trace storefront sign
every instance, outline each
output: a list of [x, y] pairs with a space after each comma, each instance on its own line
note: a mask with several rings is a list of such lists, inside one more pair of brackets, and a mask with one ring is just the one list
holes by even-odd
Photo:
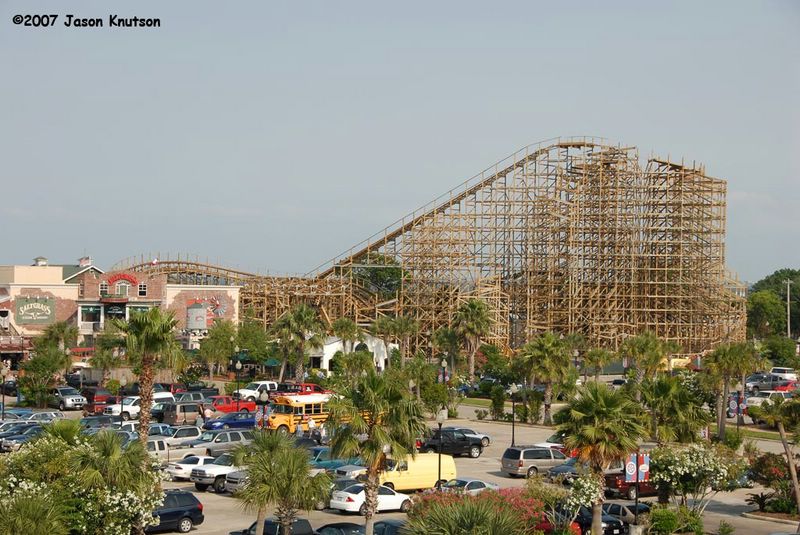
[[16, 306], [16, 323], [21, 325], [24, 324], [46, 324], [53, 323], [55, 318], [55, 299], [51, 298], [28, 298], [20, 297], [15, 300]]
[[118, 281], [123, 280], [127, 281], [133, 285], [137, 285], [138, 281], [134, 276], [129, 274], [120, 273], [116, 274], [110, 276], [107, 281], [109, 285], [111, 285]]

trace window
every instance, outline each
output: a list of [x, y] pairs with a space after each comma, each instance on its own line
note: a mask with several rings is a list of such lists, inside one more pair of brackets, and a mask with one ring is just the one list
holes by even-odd
[[96, 323], [100, 322], [101, 310], [99, 306], [81, 306], [81, 322], [89, 322]]
[[192, 507], [196, 505], [197, 501], [195, 497], [190, 494], [178, 494], [176, 496], [179, 506], [186, 507]]
[[524, 459], [531, 459], [535, 460], [542, 459], [551, 459], [550, 451], [546, 449], [534, 449], [530, 450], [526, 450], [524, 453]]
[[108, 294], [109, 289], [108, 284], [107, 282], [101, 282], [99, 285], [99, 292], [101, 295], [106, 294]]
[[[180, 462], [182, 463], [181, 464], [193, 465], [198, 463], [199, 459], [196, 457], [189, 457]], [[180, 434], [180, 433], [181, 432], [177, 433]]]
[[390, 496], [394, 495], [394, 492], [388, 488], [384, 486], [380, 486], [379, 489], [379, 495], [386, 495]]
[[129, 291], [131, 286], [127, 281], [118, 281], [115, 286], [115, 294], [126, 297], [129, 295]]
[[226, 434], [222, 434], [218, 436], [215, 441], [217, 443], [227, 443], [228, 441], [228, 437]]
[[138, 296], [141, 297], [146, 297], [147, 293], [147, 285], [144, 283], [140, 283], [138, 286]]
[[176, 496], [172, 494], [167, 494], [165, 498], [165, 499], [163, 507], [165, 509], [176, 508], [178, 505]]
[[552, 454], [554, 459], [561, 460], [566, 459], [566, 455], [564, 454], [560, 451], [554, 449], [550, 451]]

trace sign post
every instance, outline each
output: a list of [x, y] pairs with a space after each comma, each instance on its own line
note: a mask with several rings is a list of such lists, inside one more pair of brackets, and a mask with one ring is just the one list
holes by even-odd
[[634, 523], [638, 525], [639, 501], [639, 481], [649, 481], [649, 455], [642, 454], [638, 453], [631, 454], [625, 466], [625, 478], [626, 482], [633, 482], [635, 486], [635, 509], [634, 513], [635, 519]]

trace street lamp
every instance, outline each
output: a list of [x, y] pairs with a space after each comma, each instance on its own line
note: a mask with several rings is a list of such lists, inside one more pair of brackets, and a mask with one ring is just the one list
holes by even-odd
[[[240, 389], [240, 372], [242, 368], [241, 362], [237, 355], [237, 359], [235, 364], [236, 376], [237, 391], [241, 390]], [[241, 392], [236, 399], [236, 406], [237, 412], [239, 412], [240, 406]], [[238, 355], [238, 346], [236, 349]]]
[[263, 390], [258, 397], [258, 403], [261, 407], [261, 412], [262, 416], [261, 421], [261, 429], [263, 430], [266, 425], [267, 415], [267, 407], [269, 403], [269, 395], [267, 390]]
[[0, 388], [2, 392], [2, 407], [0, 411], [2, 411], [2, 416], [0, 416], [0, 420], [5, 420], [5, 384], [6, 378], [10, 371], [8, 367], [3, 363], [0, 368], [0, 377], [2, 377], [2, 384], [0, 384]]
[[442, 383], [446, 383], [447, 382], [446, 377], [447, 379], [447, 360], [443, 358], [440, 364], [440, 365], [442, 369]]
[[[123, 410], [124, 408], [122, 403], [123, 399], [121, 395], [119, 396], [120, 416], [120, 429], [122, 429], [123, 423]], [[120, 392], [126, 387], [128, 383], [127, 379], [124, 375], [119, 382], [120, 386], [120, 390], [117, 392]]]
[[514, 447], [515, 445], [515, 406], [516, 400], [515, 395], [518, 391], [518, 388], [516, 384], [512, 384], [509, 389], [511, 395], [512, 403], [512, 429], [511, 446]]
[[443, 424], [447, 419], [447, 409], [443, 408], [437, 412], [436, 420], [438, 427], [438, 435], [439, 439], [438, 450], [438, 467], [437, 488], [441, 490], [442, 483], [441, 470], [442, 442], [442, 428]]

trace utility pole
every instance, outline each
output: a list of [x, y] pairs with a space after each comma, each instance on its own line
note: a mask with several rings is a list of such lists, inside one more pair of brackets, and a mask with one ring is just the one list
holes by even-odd
[[791, 338], [790, 319], [790, 288], [793, 283], [792, 279], [787, 279], [783, 282], [785, 282], [787, 286], [786, 304], [787, 324], [787, 338]]

